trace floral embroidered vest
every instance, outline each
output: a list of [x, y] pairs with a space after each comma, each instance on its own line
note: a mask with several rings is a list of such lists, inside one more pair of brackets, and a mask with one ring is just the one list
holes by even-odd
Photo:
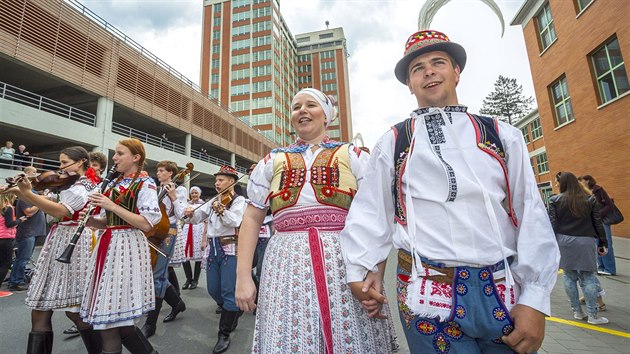
[[[112, 188], [110, 198], [118, 205], [127, 210], [138, 213], [137, 205], [138, 195], [139, 192], [142, 187], [144, 180], [138, 179], [127, 188], [120, 187], [118, 188]], [[106, 210], [107, 226], [128, 226], [129, 224], [118, 215]]]
[[[311, 174], [311, 185], [319, 203], [348, 210], [357, 189], [357, 181], [351, 170], [348, 149], [349, 143], [329, 148], [325, 147], [316, 157], [310, 170]], [[306, 165], [301, 153], [284, 151], [277, 154], [273, 162], [274, 174], [271, 182], [269, 198], [272, 212], [275, 213], [296, 204], [302, 189], [306, 183]]]

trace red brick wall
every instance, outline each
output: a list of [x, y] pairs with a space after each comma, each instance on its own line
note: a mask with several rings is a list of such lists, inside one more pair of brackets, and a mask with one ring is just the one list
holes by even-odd
[[[630, 238], [630, 94], [599, 108], [599, 95], [591, 67], [589, 54], [616, 35], [620, 45], [627, 76], [630, 63], [630, 22], [627, 17], [630, 12], [630, 1], [606, 0], [596, 0], [578, 17], [573, 1], [559, 0], [549, 0], [557, 37], [556, 41], [541, 55], [535, 18], [523, 28], [542, 126], [552, 176], [559, 171], [571, 171], [577, 175], [590, 174], [605, 188], [629, 220], [613, 227], [613, 235]], [[552, 103], [548, 87], [562, 75], [566, 77], [575, 119], [572, 123], [556, 129]]]

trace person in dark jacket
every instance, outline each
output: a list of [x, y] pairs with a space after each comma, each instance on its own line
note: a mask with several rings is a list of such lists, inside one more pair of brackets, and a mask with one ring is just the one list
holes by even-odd
[[[600, 212], [602, 219], [612, 211], [613, 206], [613, 202], [604, 188], [596, 184], [596, 180], [590, 175], [583, 175], [578, 178], [579, 181], [590, 190], [592, 194], [600, 205]], [[616, 275], [616, 266], [612, 238], [611, 225], [604, 223], [604, 227], [608, 244], [608, 252], [606, 255], [598, 257], [598, 273], [602, 275]]]
[[[571, 304], [575, 319], [581, 320], [588, 317], [588, 324], [605, 324], [609, 322], [606, 318], [597, 315], [597, 303], [598, 285], [596, 272], [597, 268], [595, 255], [605, 255], [607, 251], [607, 242], [601, 217], [599, 205], [597, 201], [584, 192], [575, 175], [569, 172], [560, 172], [555, 176], [560, 188], [560, 194], [551, 197], [549, 204], [549, 212], [550, 220], [556, 236], [561, 255], [560, 268], [564, 270], [564, 287]], [[577, 285], [578, 279], [585, 297], [587, 309], [587, 314], [585, 314], [579, 301], [579, 295]], [[593, 238], [598, 238], [598, 244], [596, 245]]]

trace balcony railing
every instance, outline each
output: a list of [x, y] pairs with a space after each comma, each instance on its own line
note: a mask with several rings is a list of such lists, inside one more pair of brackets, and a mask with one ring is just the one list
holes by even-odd
[[35, 156], [14, 156], [14, 159], [10, 160], [0, 159], [0, 169], [10, 169], [22, 171], [24, 167], [28, 166], [32, 166], [36, 168], [39, 172], [52, 170], [56, 170], [59, 168], [60, 164], [58, 160], [49, 159]]
[[185, 155], [185, 146], [169, 141], [157, 136], [147, 133], [143, 131], [132, 128], [117, 122], [113, 122], [112, 127], [112, 132], [128, 137], [135, 138], [145, 143], [165, 149], [171, 151], [181, 154]]
[[82, 123], [92, 126], [95, 126], [96, 120], [95, 114], [90, 113], [54, 100], [47, 98], [0, 81], [0, 97], [5, 99], [23, 104], [36, 109], [50, 113]]

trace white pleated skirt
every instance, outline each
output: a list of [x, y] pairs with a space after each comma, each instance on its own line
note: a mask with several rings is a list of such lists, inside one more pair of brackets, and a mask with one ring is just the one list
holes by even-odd
[[[308, 232], [294, 231], [296, 232], [279, 232], [270, 239], [266, 249], [261, 280], [252, 353], [324, 353], [325, 344], [322, 335], [322, 325], [308, 236]], [[345, 281], [345, 265], [340, 252], [339, 231], [319, 231], [322, 251], [330, 310], [333, 342], [331, 345], [336, 353], [392, 353], [397, 351], [399, 347], [389, 307], [385, 304], [383, 311], [389, 317], [385, 320], [368, 318], [360, 303], [352, 294]]]
[[77, 224], [72, 222], [64, 224], [60, 223], [53, 227], [47, 237], [37, 260], [34, 274], [29, 287], [25, 302], [28, 307], [34, 310], [44, 311], [53, 310], [63, 310], [71, 312], [78, 312], [83, 295], [92, 251], [92, 231], [86, 228], [77, 242], [69, 264], [62, 263], [56, 260], [65, 250], [77, 229]]
[[107, 238], [105, 234], [100, 237], [91, 259], [87, 284], [81, 307], [81, 316], [84, 321], [93, 325], [95, 329], [104, 329], [123, 326], [132, 325], [134, 319], [155, 308], [155, 296], [148, 242], [141, 230], [132, 228], [128, 229], [114, 229], [108, 247], [105, 243]]
[[[201, 261], [204, 255], [204, 253], [201, 248], [201, 244], [204, 228], [203, 222], [198, 224], [184, 224], [181, 230], [177, 237], [172, 257], [171, 256], [170, 264], [180, 264], [186, 261]], [[189, 230], [193, 230], [190, 238], [189, 236]], [[190, 250], [188, 253], [186, 249]]]

